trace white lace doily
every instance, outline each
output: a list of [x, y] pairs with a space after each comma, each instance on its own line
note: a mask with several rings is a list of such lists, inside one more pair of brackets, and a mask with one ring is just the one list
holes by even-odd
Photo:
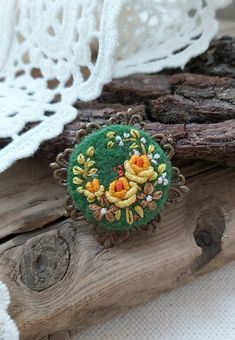
[[182, 67], [193, 57], [205, 51], [217, 30], [218, 26], [215, 16], [216, 9], [226, 5], [232, 0], [87, 0], [0, 0], [0, 167], [0, 173], [18, 159], [32, 155], [37, 149], [42, 141], [55, 137], [61, 132], [65, 124], [75, 119], [77, 113], [73, 105], [76, 100], [91, 100], [97, 98], [101, 93], [103, 85], [109, 82], [114, 77], [120, 77], [139, 72], [156, 72], [167, 67]]
[[10, 298], [8, 290], [6, 286], [0, 281], [0, 340], [15, 340], [19, 339], [19, 334], [16, 326], [14, 322], [10, 317], [7, 312], [7, 309], [10, 302]]

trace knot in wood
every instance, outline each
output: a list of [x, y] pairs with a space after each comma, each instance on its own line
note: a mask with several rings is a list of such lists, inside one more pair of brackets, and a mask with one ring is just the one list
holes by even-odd
[[225, 220], [222, 208], [219, 206], [218, 202], [214, 202], [210, 199], [210, 203], [204, 203], [204, 205], [197, 217], [197, 221], [196, 228], [194, 232], [194, 238], [196, 243], [202, 250], [202, 254], [197, 260], [197, 268], [201, 267], [211, 260], [214, 257], [219, 254], [222, 249], [222, 239], [225, 228]]
[[65, 241], [56, 233], [52, 232], [47, 234], [39, 235], [30, 240], [26, 243], [22, 259], [20, 265], [20, 270], [22, 282], [30, 289], [36, 291], [41, 291], [46, 289], [53, 285], [62, 279], [66, 273], [67, 269], [69, 265], [69, 252], [68, 247]]

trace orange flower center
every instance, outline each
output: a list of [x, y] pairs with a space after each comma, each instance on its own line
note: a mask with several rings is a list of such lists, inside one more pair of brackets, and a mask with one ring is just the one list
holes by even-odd
[[120, 199], [124, 198], [124, 197], [126, 193], [129, 189], [129, 184], [126, 178], [124, 177], [120, 177], [119, 179], [115, 180], [114, 181], [110, 183], [109, 189], [109, 193], [114, 197], [120, 198]]
[[124, 188], [124, 186], [122, 180], [117, 180], [115, 186], [115, 191], [119, 191], [118, 192], [123, 190]]
[[86, 185], [86, 189], [90, 192], [93, 193], [98, 191], [100, 187], [100, 184], [98, 179], [96, 178], [94, 178], [90, 183], [89, 181]]
[[144, 162], [142, 158], [139, 158], [137, 159], [135, 164], [139, 167], [143, 168]]
[[133, 155], [130, 160], [131, 165], [133, 169], [136, 173], [138, 173], [149, 168], [150, 164], [148, 157], [145, 155], [137, 156], [139, 155]]

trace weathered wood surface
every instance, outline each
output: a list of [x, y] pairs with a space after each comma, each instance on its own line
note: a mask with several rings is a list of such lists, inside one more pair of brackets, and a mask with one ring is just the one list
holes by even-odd
[[[187, 197], [177, 206], [169, 207], [164, 213], [164, 219], [155, 234], [138, 233], [119, 247], [105, 250], [95, 241], [89, 230], [87, 223], [83, 219], [77, 224], [68, 219], [61, 218], [61, 198], [51, 201], [51, 192], [56, 192], [50, 171], [42, 160], [23, 160], [11, 169], [10, 177], [0, 178], [0, 184], [8, 183], [8, 192], [5, 185], [5, 200], [11, 214], [5, 215], [4, 224], [14, 226], [15, 232], [26, 231], [25, 216], [27, 216], [29, 229], [37, 228], [36, 230], [14, 236], [5, 229], [6, 240], [0, 245], [0, 279], [7, 283], [11, 293], [12, 301], [10, 312], [21, 332], [21, 339], [38, 339], [53, 332], [68, 331], [81, 328], [106, 319], [157, 296], [164, 291], [171, 289], [189, 281], [202, 273], [220, 266], [235, 257], [235, 217], [233, 195], [235, 188], [234, 169], [221, 167], [208, 163], [189, 165], [185, 169], [188, 178], [187, 183], [191, 190]], [[46, 224], [43, 229], [38, 229], [37, 212], [45, 209], [45, 202], [47, 202], [46, 212], [51, 206], [54, 212], [49, 219], [41, 222]], [[16, 190], [16, 183], [9, 181], [14, 176], [29, 178], [17, 189], [16, 196], [11, 196]], [[28, 206], [29, 195], [34, 191], [33, 204]], [[55, 194], [61, 196], [63, 189]], [[5, 208], [1, 206], [0, 216]], [[14, 208], [17, 201], [19, 206]], [[17, 231], [17, 220], [19, 227]]]
[[[235, 94], [233, 67], [235, 60], [229, 57], [233, 50], [228, 38], [224, 40], [187, 66], [187, 73], [168, 74], [155, 76], [139, 76], [114, 81], [105, 87], [103, 94], [96, 102], [76, 104], [80, 115], [77, 120], [66, 127], [62, 135], [41, 145], [40, 157], [20, 161], [5, 173], [0, 175], [0, 277], [9, 287], [12, 299], [9, 311], [19, 327], [22, 340], [48, 340], [48, 334], [54, 333], [51, 339], [69, 339], [69, 332], [105, 320], [134, 306], [156, 297], [163, 292], [188, 282], [200, 275], [214, 269], [235, 258], [235, 214], [234, 205], [235, 177], [234, 168], [217, 165], [225, 164], [234, 166]], [[75, 132], [82, 121], [95, 121], [103, 124], [114, 112], [126, 109], [132, 106], [146, 118], [148, 130], [162, 132], [174, 136], [176, 143], [176, 156], [174, 160], [186, 176], [190, 192], [179, 205], [170, 207], [164, 212], [164, 219], [155, 234], [138, 233], [119, 247], [105, 250], [95, 241], [83, 219], [78, 223], [64, 218], [62, 208], [65, 192], [53, 180], [47, 158], [54, 159], [56, 153], [70, 145]], [[215, 66], [213, 71], [210, 61], [212, 57]], [[198, 72], [205, 74], [191, 74]]]

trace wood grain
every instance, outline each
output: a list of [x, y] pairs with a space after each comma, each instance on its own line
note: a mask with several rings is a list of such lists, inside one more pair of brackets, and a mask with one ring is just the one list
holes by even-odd
[[[107, 319], [134, 306], [156, 297], [164, 291], [171, 289], [191, 280], [202, 273], [213, 269], [234, 258], [235, 222], [234, 203], [232, 199], [235, 188], [234, 170], [230, 168], [216, 167], [211, 166], [210, 170], [200, 173], [200, 166], [192, 166], [192, 171], [188, 170], [188, 182], [191, 192], [179, 205], [167, 208], [164, 213], [164, 219], [155, 234], [138, 233], [133, 235], [132, 239], [115, 248], [105, 250], [95, 241], [86, 222], [82, 218], [78, 224], [68, 220], [46, 224], [44, 228], [22, 234], [2, 243], [0, 247], [0, 280], [5, 281], [11, 291], [12, 301], [10, 312], [20, 330], [22, 339], [38, 339], [54, 332], [64, 332], [82, 328]], [[48, 184], [47, 192], [51, 191], [53, 184]]]
[[[4, 240], [15, 235], [37, 229], [42, 228], [50, 223], [62, 219], [64, 213], [63, 208], [66, 192], [65, 188], [59, 186], [53, 178], [53, 174], [47, 161], [42, 156], [34, 159], [21, 160], [14, 165], [6, 172], [0, 175], [0, 242], [4, 242]], [[184, 174], [188, 177], [216, 167], [216, 164], [211, 162], [196, 162], [192, 163], [188, 161], [182, 161], [175, 164], [184, 169]]]
[[41, 158], [36, 161], [35, 159], [23, 160], [16, 164], [6, 172], [0, 175], [0, 239], [7, 236], [37, 228], [41, 228], [45, 225], [59, 218], [63, 215], [63, 211], [62, 207], [64, 202], [64, 190], [55, 183], [51, 175], [48, 163], [45, 159]]

